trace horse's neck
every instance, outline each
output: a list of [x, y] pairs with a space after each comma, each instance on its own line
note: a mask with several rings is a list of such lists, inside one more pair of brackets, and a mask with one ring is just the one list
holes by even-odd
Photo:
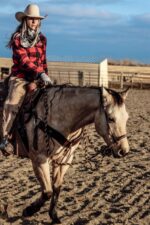
[[49, 98], [54, 100], [50, 101], [53, 107], [49, 106], [50, 111], [49, 109], [50, 115], [50, 124], [52, 125], [63, 132], [64, 130], [70, 132], [74, 131], [80, 128], [93, 122], [95, 117], [95, 113], [100, 106], [100, 93], [98, 89], [86, 88], [63, 88], [65, 89], [59, 91], [54, 89], [49, 92]]

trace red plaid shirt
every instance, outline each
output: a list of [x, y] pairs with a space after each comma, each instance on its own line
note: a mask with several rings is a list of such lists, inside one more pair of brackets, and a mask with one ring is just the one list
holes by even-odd
[[40, 36], [40, 41], [33, 47], [25, 48], [21, 46], [20, 40], [20, 36], [18, 35], [16, 35], [12, 44], [13, 56], [13, 63], [14, 63], [11, 70], [11, 75], [16, 76], [20, 78], [24, 78], [30, 81], [34, 80], [37, 76], [40, 73], [45, 72], [46, 74], [48, 73], [46, 57], [46, 37], [42, 34], [40, 32], [39, 38]]

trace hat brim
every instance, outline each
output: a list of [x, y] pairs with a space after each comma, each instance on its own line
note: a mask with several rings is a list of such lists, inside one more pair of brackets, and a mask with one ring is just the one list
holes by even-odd
[[45, 16], [38, 16], [34, 15], [36, 16], [32, 15], [28, 15], [23, 12], [18, 12], [15, 14], [15, 18], [20, 22], [22, 22], [22, 21], [25, 17], [36, 18], [41, 19], [41, 20], [47, 17]]

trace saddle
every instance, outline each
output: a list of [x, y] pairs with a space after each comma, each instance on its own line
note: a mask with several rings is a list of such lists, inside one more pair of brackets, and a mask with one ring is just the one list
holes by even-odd
[[28, 141], [26, 129], [26, 123], [32, 118], [33, 114], [33, 112], [41, 96], [44, 92], [44, 89], [38, 88], [37, 87], [35, 83], [30, 83], [27, 87], [27, 93], [25, 97], [24, 101], [19, 111], [10, 133], [12, 133], [12, 137], [11, 142], [13, 144], [14, 150], [14, 154], [21, 157], [28, 157], [29, 146], [28, 145]]
[[[29, 147], [27, 134], [26, 127], [26, 123], [27, 123], [32, 119], [30, 118], [34, 118], [35, 122], [33, 142], [33, 149], [38, 150], [37, 140], [38, 138], [38, 130], [39, 128], [42, 132], [46, 132], [48, 137], [50, 138], [54, 138], [60, 145], [65, 147], [68, 148], [72, 145], [75, 145], [79, 140], [77, 137], [74, 141], [69, 141], [65, 136], [55, 129], [47, 124], [42, 119], [38, 118], [36, 110], [35, 111], [36, 106], [40, 99], [43, 94], [47, 91], [49, 87], [45, 88], [37, 88], [35, 84], [34, 86], [33, 84], [27, 89], [29, 90], [26, 96], [19, 113], [18, 114], [16, 122], [14, 125], [15, 129], [13, 127], [13, 134], [14, 138], [13, 142], [15, 146], [14, 147], [14, 154], [21, 157], [28, 157]], [[36, 87], [36, 91], [34, 88], [32, 87]]]

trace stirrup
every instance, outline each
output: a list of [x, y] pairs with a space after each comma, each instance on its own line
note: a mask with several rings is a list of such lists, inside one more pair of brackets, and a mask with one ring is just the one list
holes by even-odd
[[5, 150], [5, 149], [7, 146], [9, 142], [8, 141], [6, 137], [5, 138], [4, 137], [0, 143], [0, 150]]

